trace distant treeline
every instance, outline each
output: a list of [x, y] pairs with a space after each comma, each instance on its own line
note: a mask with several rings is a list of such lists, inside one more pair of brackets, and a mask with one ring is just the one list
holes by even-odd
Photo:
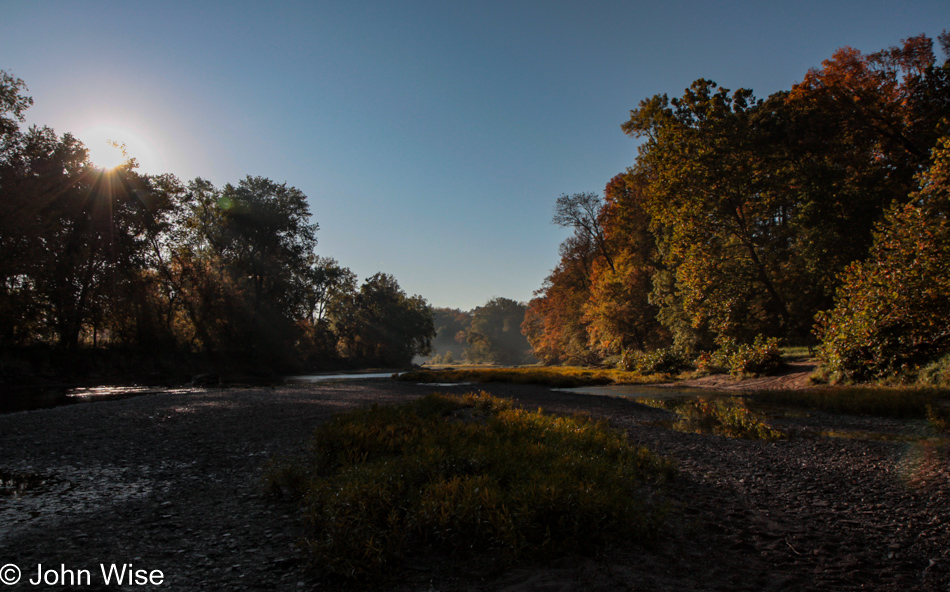
[[561, 260], [529, 305], [523, 327], [536, 355], [546, 362], [600, 362], [630, 352], [670, 348], [686, 357], [774, 337], [790, 345], [815, 345], [828, 371], [853, 378], [869, 378], [919, 369], [950, 351], [950, 180], [950, 34], [939, 36], [945, 60], [938, 64], [931, 39], [922, 35], [905, 40], [902, 45], [867, 55], [844, 47], [790, 89], [759, 100], [748, 90], [728, 91], [707, 80], [698, 80], [679, 98], [657, 95], [642, 101], [621, 129], [642, 141], [634, 165], [608, 182], [604, 200], [592, 192], [560, 197], [553, 221], [575, 231], [560, 247]]
[[22, 80], [0, 71], [0, 347], [0, 379], [30, 378], [21, 353], [39, 350], [67, 353], [83, 350], [125, 351], [140, 354], [188, 354], [245, 372], [277, 372], [347, 366], [392, 366], [409, 364], [414, 355], [427, 354], [435, 333], [431, 307], [421, 296], [407, 296], [392, 276], [378, 273], [358, 286], [355, 275], [332, 259], [316, 255], [318, 225], [312, 221], [306, 197], [299, 189], [256, 176], [219, 188], [200, 178], [184, 183], [171, 175], [140, 175], [133, 159], [113, 170], [100, 170], [91, 163], [84, 145], [68, 133], [59, 137], [50, 127], [20, 128], [24, 111], [32, 104]]
[[520, 329], [526, 310], [526, 304], [505, 298], [497, 297], [469, 312], [448, 308], [434, 308], [436, 336], [432, 343], [432, 356], [427, 362], [434, 364], [444, 364], [461, 363], [511, 365], [533, 364], [539, 360], [532, 354], [530, 345]]

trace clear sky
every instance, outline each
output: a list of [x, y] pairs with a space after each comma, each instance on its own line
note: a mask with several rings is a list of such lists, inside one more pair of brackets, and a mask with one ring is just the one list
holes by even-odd
[[870, 53], [922, 32], [934, 38], [950, 24], [950, 0], [644, 1], [413, 0], [265, 2], [0, 0], [0, 68], [24, 80], [35, 101], [26, 121], [76, 135], [89, 145], [122, 140], [147, 173], [172, 172], [184, 181], [201, 176], [220, 186], [253, 174], [293, 185], [309, 196], [314, 220], [320, 224], [318, 252], [352, 269], [362, 279], [380, 271], [393, 274], [409, 294], [421, 294], [433, 305], [471, 309], [498, 295], [526, 302], [558, 261], [557, 247], [568, 232], [550, 224], [555, 199], [563, 193], [602, 191], [608, 180], [634, 163], [637, 143], [619, 130], [641, 99], [663, 92], [678, 97], [695, 78], [708, 78], [727, 88], [752, 88], [760, 98], [789, 87], [844, 45]]

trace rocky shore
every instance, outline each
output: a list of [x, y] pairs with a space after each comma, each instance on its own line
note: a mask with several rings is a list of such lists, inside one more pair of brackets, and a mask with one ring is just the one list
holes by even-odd
[[[397, 403], [435, 390], [465, 392], [472, 386], [432, 387], [382, 379], [266, 388], [207, 388], [0, 415], [0, 566], [17, 566], [23, 577], [11, 590], [326, 590], [337, 586], [309, 565], [297, 543], [303, 534], [295, 506], [264, 494], [260, 479], [271, 455], [296, 451], [317, 424], [348, 408], [375, 403]], [[920, 440], [926, 428], [919, 422], [862, 418], [815, 413], [776, 420], [792, 437], [770, 443], [675, 432], [661, 426], [668, 413], [624, 399], [556, 391], [537, 386], [479, 385], [477, 389], [512, 398], [527, 408], [562, 413], [586, 411], [630, 432], [631, 438], [678, 461], [681, 474], [670, 493], [673, 506], [666, 538], [652, 549], [637, 545], [563, 558], [489, 574], [472, 565], [451, 568], [419, 558], [403, 578], [385, 588], [409, 591], [450, 590], [554, 591], [559, 590], [815, 590], [950, 591], [950, 463], [945, 442]], [[161, 571], [161, 582], [105, 583], [101, 571], [113, 565], [148, 575]], [[51, 573], [35, 587], [38, 565]]]

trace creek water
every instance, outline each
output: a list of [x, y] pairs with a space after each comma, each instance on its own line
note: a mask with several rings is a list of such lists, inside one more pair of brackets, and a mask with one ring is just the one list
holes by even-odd
[[372, 379], [389, 378], [393, 376], [393, 372], [385, 373], [339, 373], [310, 375], [290, 376], [283, 379], [288, 383], [301, 384], [342, 380]]
[[713, 390], [678, 387], [664, 387], [637, 385], [607, 385], [603, 386], [593, 386], [553, 389], [558, 391], [634, 399], [638, 398], [669, 399], [685, 398], [701, 396], [731, 395], [735, 396], [739, 394]]
[[70, 388], [66, 387], [40, 387], [0, 390], [0, 414], [51, 408], [67, 405], [122, 399], [149, 394], [177, 392], [186, 392], [191, 389], [175, 389], [163, 387], [129, 386], [97, 386], [93, 387]]
[[[67, 405], [123, 399], [150, 394], [183, 393], [194, 391], [196, 387], [172, 388], [167, 387], [127, 386], [100, 386], [76, 388], [60, 387], [43, 387], [12, 389], [0, 389], [0, 414], [51, 408]], [[296, 376], [285, 377], [285, 383], [302, 384], [344, 380], [390, 378], [394, 373], [344, 373]]]

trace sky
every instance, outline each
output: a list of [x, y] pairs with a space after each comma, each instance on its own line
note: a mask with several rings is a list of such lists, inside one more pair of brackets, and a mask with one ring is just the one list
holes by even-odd
[[751, 88], [759, 98], [790, 87], [844, 45], [871, 53], [923, 32], [933, 38], [950, 25], [948, 0], [692, 1], [357, 0], [289, 2], [200, 1], [125, 2], [0, 0], [0, 69], [24, 80], [34, 101], [25, 121], [75, 135], [93, 149], [109, 140], [123, 142], [146, 174], [173, 173], [185, 182], [200, 176], [220, 187], [250, 175], [265, 177], [303, 190], [319, 228], [318, 254], [332, 257], [364, 279], [378, 272], [393, 274], [406, 293], [423, 295], [433, 306], [472, 309], [497, 296], [528, 302], [558, 261], [558, 245], [570, 232], [551, 224], [555, 200], [562, 194], [601, 192], [610, 179], [634, 163], [638, 142], [619, 129], [641, 100], [660, 93], [678, 97], [696, 79], [707, 78], [729, 89]]

